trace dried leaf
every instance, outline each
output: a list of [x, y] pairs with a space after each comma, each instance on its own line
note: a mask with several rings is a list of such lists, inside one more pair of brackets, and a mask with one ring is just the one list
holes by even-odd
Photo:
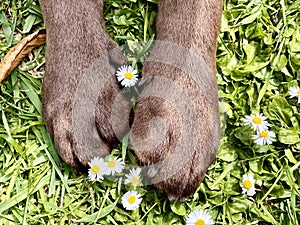
[[6, 77], [10, 75], [14, 68], [16, 68], [26, 55], [35, 48], [45, 43], [46, 41], [46, 34], [45, 30], [40, 30], [22, 39], [20, 43], [13, 47], [0, 63], [0, 85], [6, 78]]

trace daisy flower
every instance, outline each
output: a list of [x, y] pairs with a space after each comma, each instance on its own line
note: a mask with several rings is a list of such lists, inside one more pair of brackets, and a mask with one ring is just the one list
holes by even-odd
[[272, 131], [263, 131], [259, 132], [255, 135], [252, 136], [254, 140], [255, 143], [261, 146], [265, 144], [273, 144], [271, 143], [275, 140], [273, 138], [277, 137], [276, 136], [274, 132]]
[[251, 114], [249, 117], [247, 114], [243, 120], [246, 125], [251, 125], [255, 132], [256, 131], [260, 132], [263, 131], [268, 130], [268, 127], [271, 125], [266, 121], [267, 117], [263, 116], [263, 114], [256, 113], [256, 115]]
[[103, 178], [104, 180], [103, 175], [106, 175], [108, 170], [107, 167], [107, 163], [103, 160], [105, 159], [97, 157], [90, 160], [92, 161], [88, 163], [90, 167], [88, 171], [88, 176], [90, 180], [100, 179], [102, 180]]
[[137, 83], [138, 79], [137, 71], [132, 68], [133, 67], [129, 65], [126, 65], [119, 67], [116, 74], [117, 78], [120, 83], [121, 80], [121, 85], [126, 87], [130, 87], [135, 85]]
[[243, 175], [242, 188], [243, 192], [242, 192], [243, 194], [247, 193], [248, 196], [252, 196], [256, 194], [255, 187], [254, 188], [255, 183], [255, 179], [254, 179], [252, 174], [245, 174]]
[[293, 86], [295, 87], [290, 87], [290, 89], [288, 93], [289, 93], [290, 97], [290, 98], [297, 97], [298, 97], [298, 103], [300, 103], [300, 90], [299, 86]]
[[186, 225], [213, 225], [214, 223], [213, 219], [212, 219], [211, 215], [206, 212], [202, 210], [193, 210], [188, 216], [186, 221]]
[[126, 184], [130, 184], [135, 187], [136, 187], [139, 182], [140, 182], [140, 178], [141, 168], [137, 167], [136, 169], [132, 168], [129, 172], [129, 174], [125, 174], [126, 178], [124, 182]]
[[107, 162], [108, 176], [109, 174], [114, 175], [116, 173], [121, 173], [124, 168], [124, 163], [122, 159], [121, 158], [117, 158], [109, 157], [108, 161]]
[[123, 207], [127, 210], [133, 210], [138, 209], [142, 201], [141, 197], [140, 193], [139, 195], [136, 191], [130, 191], [126, 193], [125, 193], [122, 198], [122, 203]]

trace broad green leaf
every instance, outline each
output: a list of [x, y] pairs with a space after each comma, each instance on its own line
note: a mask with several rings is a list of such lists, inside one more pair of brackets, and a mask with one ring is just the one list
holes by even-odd
[[36, 19], [36, 16], [32, 14], [30, 15], [26, 18], [25, 23], [23, 29], [23, 33], [27, 33], [31, 31], [29, 30], [31, 30], [34, 23]]
[[236, 150], [234, 146], [228, 143], [224, 143], [220, 145], [219, 151], [217, 155], [217, 158], [227, 162], [231, 162], [235, 161], [238, 157]]
[[295, 144], [300, 142], [299, 133], [297, 130], [293, 129], [289, 129], [281, 128], [278, 133], [278, 139], [281, 143], [288, 144]]
[[286, 56], [285, 55], [280, 55], [279, 57], [275, 56], [272, 60], [271, 58], [272, 61], [271, 66], [275, 71], [280, 71], [286, 66], [288, 61]]
[[253, 143], [252, 136], [254, 133], [250, 126], [251, 125], [245, 125], [247, 126], [240, 127], [235, 130], [235, 134], [234, 134], [236, 138], [237, 138], [246, 145], [251, 145], [249, 144]]
[[239, 72], [244, 73], [254, 72], [259, 70], [265, 67], [270, 63], [268, 62], [256, 62], [251, 64], [250, 64], [243, 67], [239, 70]]
[[2, 27], [3, 33], [6, 39], [8, 47], [11, 45], [13, 37], [13, 32], [11, 26], [11, 24], [9, 23], [7, 18], [5, 14], [4, 15], [4, 11], [1, 11], [0, 16], [0, 22], [2, 25]]
[[290, 122], [291, 124], [290, 119], [293, 115], [293, 110], [291, 106], [288, 103], [286, 99], [280, 96], [272, 96], [269, 101], [271, 101], [270, 102], [267, 107], [264, 110], [265, 115], [271, 120], [277, 120], [282, 121], [289, 126]]
[[232, 201], [229, 205], [230, 209], [231, 207], [231, 211], [232, 213], [245, 212], [250, 206], [251, 208], [251, 203], [248, 199], [244, 198], [240, 199], [242, 198], [232, 198], [233, 203]]
[[230, 173], [231, 170], [233, 169], [237, 162], [233, 162], [231, 163], [225, 168], [224, 169], [220, 176], [216, 179], [212, 185], [212, 189], [213, 188], [222, 181], [227, 174]]
[[248, 44], [245, 44], [243, 47], [245, 52], [247, 56], [247, 64], [250, 64], [253, 60], [256, 55], [257, 44], [256, 42], [252, 42]]
[[286, 155], [289, 161], [290, 162], [294, 164], [298, 164], [296, 163], [298, 162], [293, 155], [292, 151], [290, 149], [286, 149], [285, 151], [285, 155]]
[[172, 204], [171, 205], [171, 210], [176, 214], [182, 216], [186, 216], [187, 212], [186, 213], [185, 203], [183, 203], [178, 201]]
[[252, 14], [251, 14], [245, 18], [239, 23], [242, 25], [244, 25], [252, 23], [253, 21], [257, 19], [257, 18], [261, 13], [261, 11], [257, 11], [256, 13]]

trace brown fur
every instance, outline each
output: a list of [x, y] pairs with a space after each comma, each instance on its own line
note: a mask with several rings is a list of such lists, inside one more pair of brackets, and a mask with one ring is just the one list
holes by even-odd
[[[215, 75], [217, 37], [219, 30], [222, 5], [222, 0], [162, 0], [158, 1], [157, 36], [158, 41], [167, 41], [190, 50], [198, 56], [200, 60], [206, 63], [211, 72], [210, 74], [200, 74], [199, 80], [207, 76], [207, 81], [197, 82], [183, 71], [173, 66], [154, 60], [164, 56], [166, 61], [178, 57], [188, 71], [192, 71], [193, 63], [188, 60], [188, 53], [176, 55], [179, 48], [172, 48], [159, 44], [155, 46], [150, 56], [144, 65], [142, 73], [144, 79], [148, 77], [157, 78], [149, 82], [145, 87], [138, 103], [134, 121], [131, 132], [131, 137], [137, 156], [143, 165], [150, 165], [162, 162], [163, 165], [157, 165], [152, 182], [159, 188], [167, 193], [170, 199], [177, 200], [183, 200], [194, 193], [204, 177], [208, 167], [214, 161], [219, 145], [219, 119], [217, 87]], [[156, 94], [161, 92], [161, 97], [152, 97]], [[188, 120], [184, 115], [192, 115]], [[187, 95], [179, 94], [180, 90]], [[196, 110], [194, 114], [189, 110]], [[161, 79], [168, 79], [167, 82]], [[181, 137], [187, 134], [186, 138]], [[180, 109], [179, 105], [184, 106]], [[178, 99], [175, 98], [180, 95]]]
[[[85, 167], [92, 157], [99, 156], [104, 156], [108, 154], [111, 146], [119, 142], [111, 126], [110, 115], [112, 100], [119, 93], [120, 89], [114, 75], [115, 71], [111, 66], [107, 65], [111, 72], [111, 77], [106, 85], [102, 90], [99, 97], [96, 114], [96, 118], [90, 123], [88, 128], [99, 144], [91, 151], [80, 150], [75, 141], [71, 118], [72, 114], [72, 106], [74, 98], [74, 93], [77, 87], [79, 80], [96, 59], [101, 57], [108, 62], [110, 60], [114, 63], [122, 64], [124, 61], [120, 51], [113, 55], [109, 55], [108, 51], [116, 46], [105, 29], [102, 13], [103, 9], [103, 1], [99, 0], [40, 0], [47, 32], [46, 61], [46, 71], [44, 79], [43, 102], [43, 116], [47, 129], [53, 138], [56, 146], [62, 158], [70, 165], [77, 168], [83, 164]], [[124, 134], [127, 121], [126, 112], [123, 119], [120, 114], [118, 121], [120, 132]], [[125, 110], [130, 108], [129, 104], [124, 98], [120, 103], [119, 107]]]

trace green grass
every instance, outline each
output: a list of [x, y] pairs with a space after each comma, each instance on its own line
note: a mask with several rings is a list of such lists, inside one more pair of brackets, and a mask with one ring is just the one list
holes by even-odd
[[[209, 212], [217, 224], [276, 224], [297, 225], [300, 220], [300, 138], [300, 106], [295, 98], [290, 99], [288, 93], [289, 87], [299, 85], [300, 73], [300, 0], [252, 0], [225, 0], [217, 56], [218, 83], [222, 116], [223, 136], [217, 160], [210, 168], [209, 172], [197, 193], [185, 202], [170, 203], [165, 195], [150, 187], [139, 189], [143, 196], [143, 201], [139, 210], [132, 212], [125, 211], [119, 199], [129, 188], [107, 180], [100, 182], [90, 182], [86, 175], [78, 173], [61, 161], [45, 128], [41, 116], [41, 94], [44, 65], [45, 45], [35, 49], [19, 66], [1, 86], [0, 99], [0, 224], [147, 224], [185, 224], [185, 217], [192, 210], [200, 208]], [[105, 14], [107, 29], [118, 44], [127, 44], [135, 50], [134, 58], [143, 53], [145, 46], [135, 46], [134, 41], [144, 41], [156, 38], [153, 23], [157, 8], [155, 1], [137, 0], [107, 0]], [[0, 56], [2, 60], [6, 53], [25, 36], [43, 27], [42, 15], [36, 0], [3, 0], [0, 4]], [[261, 147], [253, 143], [252, 137], [253, 131], [242, 124], [244, 116], [256, 112], [264, 113], [276, 134], [276, 141], [271, 145]], [[241, 178], [244, 173], [253, 173], [256, 180], [257, 194], [251, 198], [241, 193]], [[133, 151], [129, 150], [126, 157], [127, 161], [133, 161]], [[127, 147], [126, 143], [114, 152], [118, 154]]]

